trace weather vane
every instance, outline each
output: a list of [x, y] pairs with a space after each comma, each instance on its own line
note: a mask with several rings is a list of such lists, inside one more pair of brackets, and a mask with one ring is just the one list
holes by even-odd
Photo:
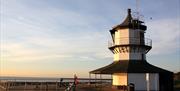
[[140, 1], [138, 0], [136, 0], [136, 8], [135, 12], [132, 12], [132, 16], [135, 20], [139, 20], [144, 21], [144, 16], [140, 14], [140, 8], [139, 10], [140, 5], [139, 7], [140, 3]]

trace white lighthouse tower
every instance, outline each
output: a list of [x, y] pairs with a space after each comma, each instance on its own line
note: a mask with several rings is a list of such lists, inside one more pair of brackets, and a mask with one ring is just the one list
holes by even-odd
[[[124, 22], [119, 25], [115, 26], [112, 30], [110, 30], [113, 42], [111, 44], [110, 42], [109, 48], [114, 54], [114, 61], [131, 62], [141, 62], [146, 61], [146, 53], [153, 47], [151, 47], [152, 42], [151, 40], [144, 37], [144, 34], [146, 30], [147, 29], [145, 25], [142, 24], [144, 23], [137, 18], [133, 18], [131, 15], [131, 11], [132, 10], [128, 9], [128, 14]], [[126, 85], [124, 86], [126, 86], [131, 83], [136, 85], [136, 89], [139, 90], [143, 90], [147, 88], [148, 90], [150, 82], [151, 82], [151, 89], [154, 90], [159, 90], [158, 86], [159, 82], [158, 77], [159, 79], [158, 74], [150, 73], [127, 73], [114, 73], [113, 76], [113, 85], [120, 86]], [[151, 81], [148, 79], [151, 78]]]
[[[172, 75], [173, 73], [160, 68], [154, 66], [150, 64], [146, 61], [146, 55], [152, 47], [152, 42], [151, 40], [144, 37], [145, 32], [147, 28], [144, 24], [144, 22], [135, 17], [132, 17], [130, 8], [129, 10], [128, 8], [127, 16], [125, 20], [120, 24], [112, 28], [110, 31], [112, 37], [112, 41], [109, 43], [108, 47], [112, 52], [114, 55], [114, 62], [109, 65], [106, 66], [90, 72], [90, 73], [95, 74], [111, 74], [112, 76], [112, 85], [118, 87], [118, 89], [122, 89], [126, 88], [130, 84], [134, 84], [135, 90], [150, 91], [171, 91], [172, 89], [173, 80], [172, 79]], [[168, 83], [163, 80], [167, 79], [165, 80], [169, 82]]]
[[[138, 18], [136, 18], [134, 19], [131, 15], [131, 11], [132, 10], [128, 9], [128, 14], [126, 18], [123, 23], [114, 27], [113, 28], [110, 32], [112, 37], [112, 43], [109, 43], [109, 49], [113, 52], [114, 56], [114, 61], [130, 62], [131, 61], [137, 62], [146, 61], [146, 54], [151, 48], [152, 41], [151, 40], [144, 37], [144, 35], [146, 28], [142, 21], [138, 20]], [[141, 74], [137, 74], [119, 73], [114, 73], [113, 76], [113, 85], [127, 85], [132, 82], [134, 83], [137, 81], [141, 83], [141, 85], [139, 88], [143, 88], [142, 83], [145, 87], [146, 81], [146, 73]], [[159, 76], [154, 74], [152, 78], [157, 79], [158, 77]], [[158, 84], [158, 80], [157, 82], [153, 82], [156, 84]], [[139, 77], [142, 79], [136, 80]], [[144, 77], [144, 79], [141, 78]], [[137, 83], [136, 85], [138, 85]], [[156, 89], [158, 89], [157, 87]]]

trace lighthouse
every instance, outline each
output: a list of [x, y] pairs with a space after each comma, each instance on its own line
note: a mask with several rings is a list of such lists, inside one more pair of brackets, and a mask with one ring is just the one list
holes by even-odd
[[115, 87], [120, 90], [128, 87], [130, 84], [134, 86], [134, 90], [139, 91], [139, 90], [146, 91], [173, 91], [173, 73], [171, 72], [158, 67], [154, 66], [147, 62], [146, 55], [151, 49], [152, 47], [152, 40], [147, 38], [145, 38], [145, 32], [147, 31], [147, 27], [142, 20], [141, 20], [137, 17], [133, 17], [131, 13], [131, 9], [127, 9], [127, 15], [125, 19], [122, 23], [115, 26], [110, 30], [110, 32], [112, 39], [108, 44], [108, 47], [110, 50], [114, 55], [114, 59], [112, 63], [108, 65], [92, 71], [90, 71], [90, 74], [108, 74], [112, 75], [112, 86]]

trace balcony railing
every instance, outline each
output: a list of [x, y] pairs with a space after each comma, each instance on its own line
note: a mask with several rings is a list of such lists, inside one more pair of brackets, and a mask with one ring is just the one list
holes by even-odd
[[152, 44], [152, 40], [147, 38], [142, 39], [138, 38], [134, 38], [130, 37], [132, 38], [125, 37], [121, 37], [121, 38], [116, 39], [113, 41], [108, 41], [108, 46], [109, 48], [117, 45], [130, 45], [128, 44], [133, 45], [141, 45], [150, 46], [151, 48]]

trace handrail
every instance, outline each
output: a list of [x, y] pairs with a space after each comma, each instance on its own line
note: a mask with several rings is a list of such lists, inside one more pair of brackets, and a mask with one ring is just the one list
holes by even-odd
[[152, 40], [148, 38], [144, 38], [144, 40], [139, 39], [141, 38], [131, 37], [119, 37], [121, 38], [116, 38], [114, 42], [112, 41], [108, 41], [108, 47], [112, 47], [118, 45], [129, 45], [127, 44], [141, 45], [150, 46], [151, 48], [152, 44]]

